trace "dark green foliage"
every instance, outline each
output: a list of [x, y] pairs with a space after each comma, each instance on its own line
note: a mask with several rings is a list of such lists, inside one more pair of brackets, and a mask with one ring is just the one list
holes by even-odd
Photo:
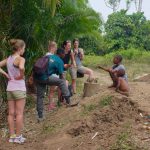
[[[76, 0], [73, 6], [72, 1], [68, 0], [53, 0], [49, 1], [47, 0], [43, 1], [39, 0], [25, 0], [11, 1], [7, 0], [6, 2], [2, 1], [2, 5], [0, 10], [2, 15], [0, 16], [2, 20], [2, 27], [0, 30], [3, 34], [1, 40], [6, 42], [7, 44], [9, 39], [14, 38], [18, 38], [23, 39], [26, 43], [26, 47], [27, 47], [25, 55], [26, 59], [26, 67], [27, 71], [26, 72], [28, 76], [31, 71], [32, 67], [31, 67], [35, 60], [42, 55], [46, 53], [47, 49], [47, 44], [49, 40], [54, 40], [58, 43], [59, 47], [63, 41], [69, 39], [71, 40], [77, 37], [79, 38], [86, 37], [93, 40], [97, 46], [99, 42], [102, 38], [101, 34], [101, 30], [102, 22], [101, 15], [88, 6], [88, 0]], [[9, 46], [6, 47], [4, 43], [0, 43], [0, 45], [4, 51], [0, 50], [1, 53], [4, 53], [3, 56], [8, 56], [8, 52]], [[54, 14], [55, 11], [55, 16]]]
[[119, 12], [114, 13], [109, 16], [107, 21], [105, 25], [105, 30], [106, 32], [105, 39], [107, 43], [108, 48], [108, 52], [112, 52], [112, 51], [120, 49], [137, 48], [142, 48], [148, 50], [150, 50], [149, 40], [150, 32], [150, 25], [149, 21], [147, 21], [143, 13], [139, 12], [128, 15], [126, 10], [122, 10]]

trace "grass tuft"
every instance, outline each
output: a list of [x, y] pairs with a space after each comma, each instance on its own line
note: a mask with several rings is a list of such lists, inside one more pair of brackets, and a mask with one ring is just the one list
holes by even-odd
[[103, 98], [101, 100], [100, 98], [99, 105], [100, 107], [104, 107], [110, 105], [111, 105], [112, 101], [113, 96], [112, 98], [112, 96], [107, 96]]
[[87, 105], [83, 105], [83, 108], [82, 115], [86, 115], [90, 113], [91, 111], [95, 110], [97, 106], [94, 104], [91, 104]]

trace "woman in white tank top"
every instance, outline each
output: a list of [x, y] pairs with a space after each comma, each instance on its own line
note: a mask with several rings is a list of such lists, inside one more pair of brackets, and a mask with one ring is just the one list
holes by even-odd
[[0, 67], [7, 66], [7, 69], [9, 77], [8, 76], [9, 79], [7, 87], [7, 91], [8, 109], [8, 119], [9, 131], [10, 135], [9, 142], [19, 143], [20, 144], [24, 142], [25, 140], [26, 139], [22, 137], [21, 132], [21, 131], [23, 127], [23, 115], [25, 103], [26, 94], [26, 90], [24, 77], [24, 73], [25, 69], [24, 70], [25, 60], [22, 56], [25, 50], [25, 43], [23, 40], [17, 39], [11, 39], [10, 42], [12, 49], [13, 53], [6, 59], [0, 62]]

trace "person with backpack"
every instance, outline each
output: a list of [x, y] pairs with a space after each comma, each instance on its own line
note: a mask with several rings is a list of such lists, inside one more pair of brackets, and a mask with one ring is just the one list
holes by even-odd
[[[37, 90], [37, 106], [38, 118], [38, 122], [39, 122], [43, 121], [44, 117], [43, 112], [43, 101], [46, 88], [46, 85], [53, 86], [58, 86], [60, 89], [63, 97], [66, 101], [66, 105], [69, 106], [70, 106], [70, 96], [68, 88], [67, 88], [63, 73], [64, 73], [64, 64], [62, 60], [56, 55], [49, 55], [45, 56], [41, 57], [43, 58], [38, 59], [33, 68], [33, 76], [36, 84]], [[55, 74], [59, 75], [59, 78], [53, 76], [51, 75]]]
[[9, 41], [12, 48], [13, 54], [11, 55], [6, 59], [0, 62], [0, 67], [7, 66], [8, 73], [9, 77], [6, 75], [9, 78], [7, 87], [6, 92], [7, 90], [8, 109], [8, 120], [9, 132], [10, 136], [9, 141], [11, 143], [17, 143], [21, 144], [25, 142], [25, 138], [21, 135], [21, 131], [23, 127], [23, 115], [25, 103], [26, 93], [26, 89], [24, 77], [25, 67], [24, 68], [25, 63], [25, 59], [22, 56], [25, 50], [25, 43], [23, 40], [19, 39], [13, 39]]
[[76, 83], [77, 73], [82, 75], [83, 76], [85, 75], [83, 74], [87, 74], [89, 77], [88, 76], [88, 80], [90, 83], [93, 79], [94, 81], [94, 74], [92, 70], [88, 68], [83, 66], [82, 63], [83, 58], [84, 60], [84, 52], [82, 48], [79, 48], [79, 41], [78, 39], [74, 39], [73, 42], [73, 52], [75, 60], [77, 67], [77, 69], [75, 70], [70, 70], [72, 71], [71, 73], [72, 83], [72, 87], [75, 94], [76, 92]]

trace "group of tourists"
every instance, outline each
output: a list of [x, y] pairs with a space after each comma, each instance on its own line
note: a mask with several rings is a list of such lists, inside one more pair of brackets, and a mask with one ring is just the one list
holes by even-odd
[[[82, 61], [84, 58], [84, 52], [82, 48], [79, 48], [79, 40], [74, 38], [72, 49], [71, 46], [72, 42], [68, 40], [64, 41], [61, 48], [57, 48], [57, 43], [53, 41], [49, 41], [48, 46], [48, 52], [36, 62], [33, 68], [32, 76], [37, 90], [37, 111], [38, 119], [37, 117], [38, 122], [43, 121], [44, 117], [43, 111], [44, 109], [43, 101], [44, 99], [46, 87], [50, 85], [49, 97], [48, 95], [49, 101], [48, 110], [50, 111], [56, 108], [56, 104], [53, 100], [54, 91], [57, 89], [58, 93], [58, 101], [69, 107], [73, 105], [70, 99], [71, 95], [76, 93], [76, 80], [78, 74], [82, 75], [87, 74], [88, 76], [88, 81], [91, 82], [94, 80], [94, 74], [92, 70], [82, 65]], [[27, 139], [22, 136], [21, 131], [23, 127], [23, 115], [25, 104], [26, 95], [25, 74], [25, 59], [21, 56], [24, 54], [26, 45], [24, 41], [20, 39], [11, 39], [10, 42], [12, 53], [9, 57], [0, 62], [0, 71], [8, 80], [7, 90], [8, 110], [8, 122], [10, 138], [9, 137], [9, 142], [22, 144]], [[124, 65], [121, 65], [122, 57], [118, 55], [114, 57], [114, 65], [111, 69], [107, 69], [99, 66], [99, 68], [109, 72], [112, 79], [113, 83], [112, 87], [116, 87], [116, 91], [124, 92], [121, 94], [128, 93], [129, 89], [127, 83], [127, 77], [125, 71]], [[72, 82], [71, 87], [66, 79], [66, 75], [69, 71], [71, 78]], [[7, 67], [7, 74], [1, 67], [5, 66]], [[38, 70], [39, 63], [42, 68]], [[46, 71], [44, 69], [46, 65]]]

